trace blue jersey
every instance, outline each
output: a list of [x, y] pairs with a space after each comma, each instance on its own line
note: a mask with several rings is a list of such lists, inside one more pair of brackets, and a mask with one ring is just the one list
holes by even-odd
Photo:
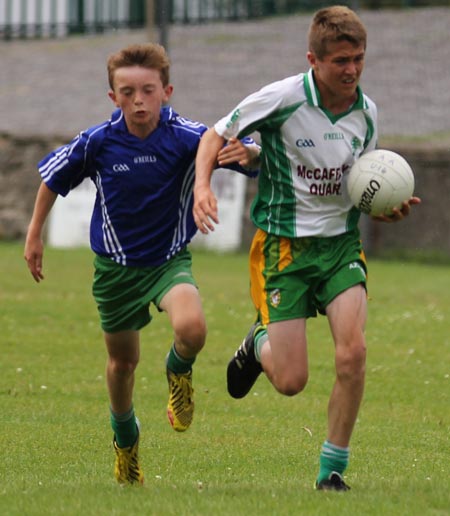
[[[89, 176], [95, 184], [97, 191], [90, 227], [90, 241], [92, 250], [98, 255], [108, 257], [120, 264], [130, 266], [154, 266], [162, 264], [186, 246], [197, 232], [192, 212], [195, 157], [202, 134], [208, 129], [205, 125], [181, 117], [169, 107], [164, 107], [161, 111], [159, 126], [144, 140], [129, 133], [121, 110], [116, 110], [110, 120], [82, 132], [68, 144], [57, 149], [44, 158], [39, 164], [39, 171], [44, 182], [53, 191], [64, 196]], [[237, 166], [231, 168], [250, 175], [255, 174]]]

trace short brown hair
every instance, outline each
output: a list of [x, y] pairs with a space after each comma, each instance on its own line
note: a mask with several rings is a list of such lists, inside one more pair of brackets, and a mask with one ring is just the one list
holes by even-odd
[[346, 6], [337, 5], [331, 7], [323, 8], [316, 12], [311, 23], [308, 34], [308, 39], [309, 51], [315, 54], [318, 59], [323, 59], [327, 54], [329, 44], [341, 41], [348, 41], [355, 46], [363, 45], [366, 49], [367, 39], [367, 32], [362, 22], [356, 13]]
[[139, 66], [146, 68], [159, 70], [163, 86], [168, 86], [170, 79], [170, 61], [164, 47], [158, 44], [152, 43], [146, 44], [133, 44], [109, 56], [107, 61], [108, 79], [111, 89], [114, 89], [114, 77], [115, 71], [119, 68], [133, 66]]

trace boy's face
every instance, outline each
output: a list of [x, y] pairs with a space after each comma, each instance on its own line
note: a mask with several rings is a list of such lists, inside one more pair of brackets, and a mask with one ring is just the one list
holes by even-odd
[[364, 67], [365, 49], [363, 46], [355, 46], [346, 40], [328, 45], [328, 54], [322, 59], [318, 59], [313, 53], [308, 52], [307, 57], [314, 71], [314, 76], [325, 106], [328, 101], [354, 102], [357, 87]]
[[113, 83], [114, 89], [110, 90], [108, 94], [117, 107], [122, 109], [128, 129], [133, 134], [141, 138], [145, 138], [149, 134], [157, 127], [160, 116], [160, 110], [163, 104], [168, 101], [172, 93], [173, 89], [172, 85], [163, 86], [159, 71], [155, 69], [151, 69], [138, 66], [132, 66], [119, 68], [115, 71]]

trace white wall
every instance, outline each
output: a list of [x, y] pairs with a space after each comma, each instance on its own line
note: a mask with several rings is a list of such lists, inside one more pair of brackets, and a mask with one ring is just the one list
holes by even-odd
[[[0, 27], [7, 25], [12, 25], [12, 37], [17, 37], [21, 26], [27, 25], [26, 34], [29, 38], [37, 36], [37, 25], [41, 25], [40, 34], [44, 37], [55, 35], [61, 37], [67, 35], [67, 24], [71, 21], [76, 21], [77, 6], [74, 0], [25, 0], [25, 2], [17, 0], [0, 0]], [[95, 22], [108, 23], [112, 21], [125, 24], [129, 18], [129, 8], [130, 0], [114, 0], [99, 2], [95, 0], [84, 0], [84, 23], [92, 26]]]
[[[220, 224], [216, 226], [215, 231], [205, 235], [198, 232], [191, 244], [195, 247], [225, 251], [237, 250], [241, 246], [242, 219], [245, 202], [246, 177], [241, 174], [219, 169], [214, 172], [212, 180], [212, 187], [218, 199]], [[86, 180], [64, 198], [58, 196], [50, 214], [47, 235], [47, 245], [55, 247], [66, 247], [89, 246], [89, 225], [95, 198], [95, 188], [90, 178]]]

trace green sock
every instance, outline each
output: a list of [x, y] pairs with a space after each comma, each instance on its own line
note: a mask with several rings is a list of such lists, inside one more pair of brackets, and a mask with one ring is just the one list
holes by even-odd
[[177, 352], [175, 348], [175, 344], [173, 344], [166, 358], [166, 364], [168, 369], [176, 374], [183, 374], [189, 372], [191, 369], [196, 357], [190, 358], [184, 358], [180, 356]]
[[261, 363], [261, 350], [264, 343], [268, 340], [268, 336], [266, 328], [264, 327], [265, 328], [259, 330], [254, 338], [254, 351], [256, 360], [260, 363]]
[[115, 414], [110, 408], [110, 415], [111, 427], [112, 427], [117, 445], [120, 448], [130, 447], [135, 443], [138, 436], [138, 432], [135, 415], [133, 406], [129, 411], [123, 414]]
[[342, 475], [348, 465], [349, 459], [349, 447], [344, 448], [334, 445], [326, 440], [322, 447], [320, 458], [320, 468], [317, 480], [319, 482], [328, 478], [332, 472], [336, 472]]

